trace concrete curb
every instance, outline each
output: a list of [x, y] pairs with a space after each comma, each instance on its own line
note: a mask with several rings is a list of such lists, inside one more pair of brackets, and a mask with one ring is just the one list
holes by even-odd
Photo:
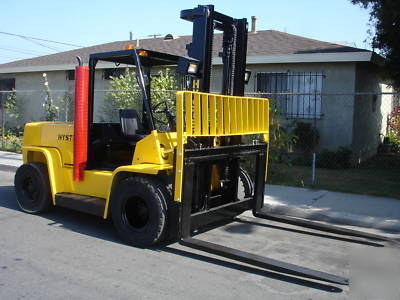
[[333, 212], [307, 206], [277, 205], [266, 202], [265, 201], [264, 206], [269, 212], [317, 221], [321, 221], [341, 225], [345, 225], [377, 229], [392, 233], [400, 233], [400, 220], [386, 219], [382, 218], [337, 211]]
[[13, 166], [12, 166], [4, 164], [0, 164], [0, 171], [6, 171], [15, 172], [18, 168], [19, 167]]

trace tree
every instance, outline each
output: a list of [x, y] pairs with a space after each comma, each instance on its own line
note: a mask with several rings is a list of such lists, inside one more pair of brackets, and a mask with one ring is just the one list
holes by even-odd
[[400, 45], [399, 41], [400, 33], [400, 0], [351, 0], [352, 3], [356, 5], [360, 5], [364, 8], [370, 10], [370, 25], [373, 29], [368, 31], [372, 39], [371, 43], [372, 47], [380, 50], [380, 54], [385, 57], [386, 61], [385, 64], [387, 73], [393, 81], [393, 86], [396, 88], [400, 88]]
[[22, 124], [23, 118], [23, 107], [25, 103], [25, 102], [21, 97], [17, 97], [17, 96], [14, 89], [13, 88], [13, 92], [9, 93], [6, 97], [4, 104], [4, 108], [5, 108], [8, 115], [12, 118], [16, 119], [18, 124], [16, 125], [18, 126]]
[[[7, 115], [11, 118], [15, 119], [16, 123], [15, 126], [11, 127], [10, 129], [14, 134], [18, 136], [22, 134], [23, 130], [24, 120], [24, 108], [26, 104], [26, 100], [21, 94], [17, 94], [13, 88], [13, 92], [8, 93], [4, 102], [4, 108]], [[4, 134], [5, 130], [5, 122], [3, 117], [2, 131]]]
[[65, 91], [63, 97], [58, 97], [57, 99], [60, 105], [60, 110], [59, 114], [61, 120], [62, 118], [65, 122], [69, 122], [73, 120], [74, 107], [74, 103], [72, 95], [70, 91]]
[[151, 98], [154, 105], [158, 103], [163, 100], [173, 97], [175, 97], [174, 92], [179, 89], [180, 77], [169, 69], [159, 71], [155, 76], [152, 76], [151, 84], [152, 92]]
[[138, 104], [141, 102], [141, 96], [139, 90], [138, 84], [136, 79], [136, 75], [133, 69], [126, 68], [124, 74], [117, 77], [111, 76], [110, 79], [110, 84], [109, 91], [106, 92], [105, 96], [105, 100], [103, 108], [103, 117], [104, 121], [117, 122], [119, 117], [118, 109], [122, 109], [133, 108], [133, 107], [137, 108], [142, 107]]
[[[106, 121], [117, 121], [119, 117], [118, 113], [118, 109], [135, 108], [139, 110], [142, 108], [142, 97], [136, 78], [135, 70], [127, 68], [124, 73], [124, 74], [117, 77], [111, 77], [109, 90], [105, 96], [105, 102], [103, 108], [103, 119]], [[179, 79], [175, 73], [168, 69], [166, 69], [158, 72], [158, 73], [151, 76], [151, 97], [153, 106], [161, 101], [169, 98], [173, 100], [175, 97], [175, 93], [179, 86]], [[141, 110], [137, 112], [141, 115]]]
[[49, 84], [46, 73], [43, 73], [44, 85], [46, 96], [45, 94], [45, 99], [43, 104], [44, 112], [44, 120], [47, 121], [55, 121], [58, 117], [58, 107], [54, 105], [54, 103], [51, 90], [49, 86]]

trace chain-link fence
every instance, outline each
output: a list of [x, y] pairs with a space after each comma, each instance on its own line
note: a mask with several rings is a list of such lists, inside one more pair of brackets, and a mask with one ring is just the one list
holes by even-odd
[[[368, 91], [360, 93], [324, 93], [294, 88], [294, 92], [246, 93], [247, 96], [266, 97], [270, 99], [270, 139], [268, 183], [272, 184], [319, 188], [339, 191], [395, 197], [400, 197], [400, 107], [398, 93]], [[0, 91], [1, 149], [16, 151], [20, 149], [23, 126], [26, 122], [44, 120], [73, 121], [73, 112], [74, 94], [72, 90], [33, 91]], [[138, 90], [96, 90], [94, 96], [94, 122], [118, 122], [118, 109], [123, 108], [134, 108], [140, 112], [143, 108], [142, 97]], [[175, 91], [152, 91], [153, 106], [160, 103], [155, 114], [157, 128], [164, 131], [169, 126], [163, 110], [174, 111]], [[314, 74], [316, 86], [321, 75]]]
[[270, 127], [271, 137], [268, 183], [274, 184], [316, 188], [346, 192], [394, 197], [400, 198], [400, 106], [398, 94], [391, 92], [374, 92], [347, 93], [342, 92], [332, 93], [301, 92], [281, 93], [256, 93], [251, 95], [270, 98], [271, 107]]

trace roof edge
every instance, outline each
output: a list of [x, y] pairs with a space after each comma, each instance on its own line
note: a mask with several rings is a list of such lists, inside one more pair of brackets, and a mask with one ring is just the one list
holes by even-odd
[[[258, 56], [248, 56], [247, 60], [247, 64], [266, 64], [289, 63], [313, 63], [336, 62], [371, 62], [378, 65], [382, 65], [383, 58], [376, 53], [363, 51], [364, 52], [353, 52], [321, 53], [294, 54]], [[61, 65], [35, 66], [23, 67], [0, 68], [0, 74], [31, 72], [63, 71], [75, 69], [76, 64], [63, 64]], [[219, 57], [213, 57], [213, 65], [222, 65], [222, 59]], [[112, 66], [100, 66], [100, 68], [108, 68]]]
[[[247, 64], [266, 64], [289, 63], [313, 63], [336, 62], [370, 62], [377, 63], [376, 59], [372, 60], [372, 52], [361, 51], [363, 52], [343, 52], [321, 53], [294, 54], [274, 55], [249, 56], [247, 59]], [[222, 64], [221, 58], [214, 60], [214, 64]]]
[[[0, 74], [17, 73], [43, 72], [54, 71], [60, 71], [75, 70], [76, 65], [78, 64], [61, 64], [59, 65], [50, 65], [38, 66], [20, 67], [0, 68]], [[99, 63], [98, 63], [96, 68], [101, 69], [115, 68], [115, 64], [110, 62], [101, 62]]]

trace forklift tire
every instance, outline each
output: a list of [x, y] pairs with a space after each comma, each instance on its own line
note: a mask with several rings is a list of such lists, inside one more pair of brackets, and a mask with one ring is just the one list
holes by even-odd
[[45, 164], [33, 162], [31, 163], [24, 164], [18, 168], [14, 178], [14, 187], [15, 189], [17, 202], [22, 211], [32, 214], [38, 214], [47, 210], [51, 207], [52, 204], [51, 193], [47, 168]]
[[252, 196], [253, 194], [254, 189], [254, 185], [252, 181], [250, 176], [244, 169], [240, 168], [240, 170], [238, 182], [238, 200], [244, 200], [244, 199]]
[[154, 245], [163, 241], [166, 234], [167, 222], [167, 205], [170, 195], [165, 185], [155, 180], [145, 177], [129, 177], [121, 182], [117, 188], [115, 196], [112, 197], [111, 210], [113, 223], [120, 237], [126, 242], [131, 245], [139, 247], [146, 247]]

